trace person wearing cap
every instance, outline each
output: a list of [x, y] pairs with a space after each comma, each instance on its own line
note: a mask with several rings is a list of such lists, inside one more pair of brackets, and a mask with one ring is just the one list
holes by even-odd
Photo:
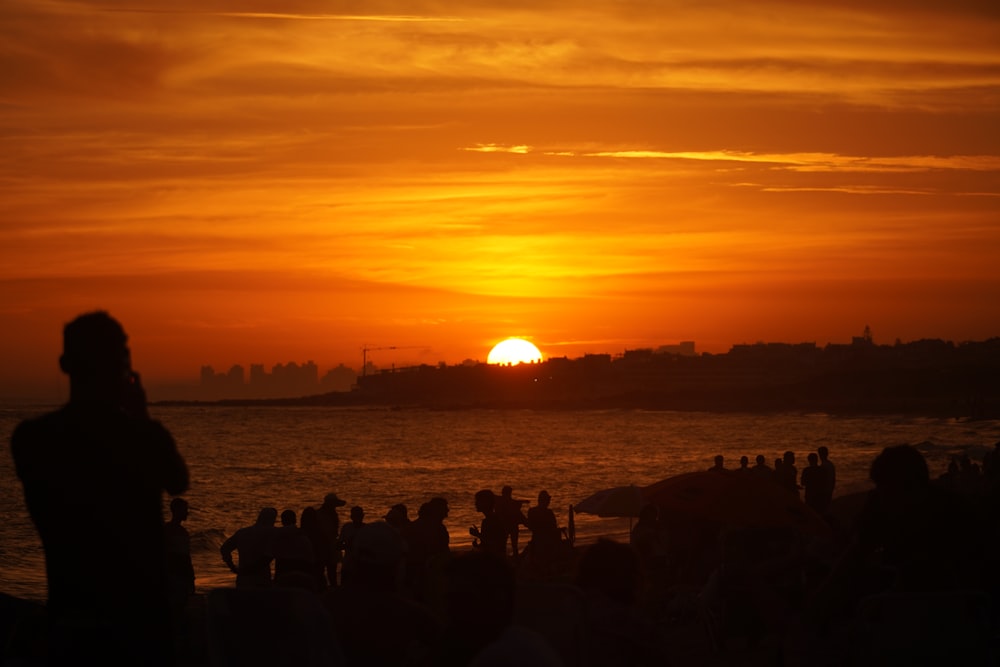
[[346, 501], [339, 498], [336, 493], [328, 493], [325, 497], [323, 503], [317, 510], [325, 544], [322, 550], [327, 559], [324, 565], [327, 583], [331, 587], [336, 587], [338, 583], [337, 569], [341, 559], [341, 553], [338, 543], [340, 535], [340, 521], [337, 508], [346, 505]]
[[180, 495], [189, 488], [188, 469], [169, 432], [148, 414], [145, 394], [138, 375], [132, 371], [127, 335], [120, 323], [103, 310], [80, 315], [64, 327], [60, 369], [69, 376], [69, 401], [60, 409], [19, 423], [11, 437], [11, 454], [27, 507], [45, 550], [48, 591], [48, 664], [169, 664], [173, 658], [162, 508], [163, 494]]

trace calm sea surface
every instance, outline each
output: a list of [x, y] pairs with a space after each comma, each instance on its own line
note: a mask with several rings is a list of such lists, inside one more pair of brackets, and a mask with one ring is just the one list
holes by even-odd
[[[192, 535], [197, 584], [201, 590], [234, 583], [218, 554], [219, 543], [239, 527], [251, 524], [262, 506], [301, 511], [306, 505], [318, 505], [331, 490], [347, 501], [342, 521], [353, 504], [365, 508], [367, 519], [378, 520], [393, 503], [406, 503], [413, 519], [420, 504], [435, 495], [445, 496], [452, 505], [448, 525], [454, 547], [469, 545], [468, 528], [479, 523], [472, 496], [478, 489], [512, 485], [515, 497], [534, 501], [540, 489], [548, 489], [561, 525], [566, 523], [568, 506], [601, 489], [634, 483], [642, 486], [677, 473], [708, 468], [720, 452], [733, 467], [741, 455], [765, 454], [770, 464], [786, 450], [794, 450], [801, 471], [807, 453], [826, 444], [837, 467], [838, 495], [868, 489], [867, 474], [872, 458], [886, 445], [913, 444], [927, 455], [933, 476], [944, 472], [950, 453], [965, 452], [977, 460], [1000, 439], [1000, 422], [890, 417], [835, 417], [824, 415], [760, 415], [631, 411], [446, 411], [264, 407], [152, 407], [153, 415], [171, 430], [191, 470], [191, 516], [186, 524]], [[44, 555], [26, 511], [9, 452], [9, 435], [20, 420], [44, 410], [38, 407], [0, 407], [0, 430], [7, 442], [0, 458], [0, 592], [38, 599], [45, 598]], [[576, 515], [577, 537], [585, 543], [603, 534], [625, 539], [628, 520]]]

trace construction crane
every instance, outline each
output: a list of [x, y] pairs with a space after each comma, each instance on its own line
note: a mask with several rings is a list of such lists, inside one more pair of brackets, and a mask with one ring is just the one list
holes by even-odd
[[381, 346], [373, 347], [365, 345], [361, 349], [363, 354], [362, 373], [362, 377], [366, 376], [368, 352], [372, 351], [406, 349], [427, 349], [426, 346]]
[[376, 347], [362, 346], [361, 350], [363, 354], [362, 371], [362, 377], [366, 376], [367, 366], [367, 356], [369, 351], [390, 350], [394, 350], [398, 348], [395, 346], [390, 346]]

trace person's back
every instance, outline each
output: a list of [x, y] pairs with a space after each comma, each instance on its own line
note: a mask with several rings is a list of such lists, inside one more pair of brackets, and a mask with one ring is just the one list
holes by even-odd
[[819, 464], [818, 457], [816, 453], [809, 453], [808, 458], [809, 465], [801, 472], [801, 485], [804, 491], [804, 500], [806, 504], [821, 514], [826, 512], [828, 508], [828, 502], [826, 498], [826, 491], [828, 487], [827, 474]]
[[171, 519], [163, 526], [168, 579], [168, 594], [176, 625], [182, 619], [188, 598], [195, 592], [195, 575], [191, 555], [191, 546], [190, 535], [182, 523], [188, 518], [189, 504], [182, 498], [177, 497], [170, 502]]
[[495, 508], [496, 502], [496, 496], [492, 491], [485, 489], [475, 493], [475, 505], [477, 510], [484, 514], [479, 528], [470, 528], [470, 533], [474, 538], [472, 547], [494, 553], [500, 556], [506, 556], [506, 542], [508, 534], [505, 524], [496, 512]]
[[[271, 564], [274, 559], [273, 547], [277, 532], [274, 523], [278, 515], [274, 508], [262, 508], [254, 525], [239, 529], [220, 546], [220, 552], [223, 560], [237, 576], [236, 586], [240, 588], [265, 587], [271, 585]], [[238, 566], [233, 562], [232, 551], [238, 552]]]
[[781, 484], [794, 493], [798, 494], [799, 490], [797, 469], [795, 465], [795, 459], [794, 452], [790, 451], [786, 451], [783, 456], [780, 468], [776, 465], [775, 469], [776, 477]]
[[755, 460], [755, 464], [751, 469], [752, 472], [760, 477], [773, 480], [774, 478], [774, 470], [766, 464], [766, 458], [762, 455], [758, 455]]
[[548, 574], [550, 569], [559, 555], [561, 536], [556, 517], [554, 513], [550, 508], [551, 496], [544, 490], [539, 493], [537, 505], [529, 509], [527, 515], [528, 526], [533, 534], [529, 543], [531, 558], [538, 571], [544, 574]]
[[25, 501], [45, 549], [49, 593], [47, 611], [53, 624], [52, 663], [84, 657], [127, 657], [137, 651], [151, 651], [168, 662], [170, 627], [161, 494], [180, 494], [188, 488], [187, 468], [167, 430], [145, 413], [145, 397], [135, 375], [131, 373], [123, 329], [105, 313], [91, 313], [67, 325], [61, 366], [71, 377], [71, 401], [58, 411], [19, 424], [12, 437], [11, 449], [17, 473], [23, 484]]
[[820, 466], [823, 469], [825, 477], [824, 502], [828, 505], [832, 500], [836, 484], [836, 467], [829, 458], [829, 449], [825, 446], [820, 446], [817, 450], [817, 454], [819, 458]]
[[317, 514], [324, 537], [324, 546], [322, 550], [327, 561], [323, 564], [329, 586], [334, 587], [338, 585], [337, 569], [341, 559], [341, 553], [338, 543], [340, 535], [340, 521], [337, 508], [345, 505], [346, 501], [342, 500], [334, 493], [328, 493], [325, 497], [323, 503], [317, 510]]
[[316, 564], [314, 547], [306, 533], [296, 525], [296, 513], [292, 510], [284, 510], [281, 515], [281, 527], [275, 530], [272, 550], [274, 557], [274, 584], [281, 586], [297, 586], [316, 591], [320, 590], [319, 581], [314, 577]]
[[519, 555], [519, 541], [520, 525], [527, 525], [527, 520], [522, 510], [522, 506], [526, 501], [514, 499], [512, 495], [512, 487], [508, 485], [503, 487], [500, 496], [496, 498], [496, 513], [503, 523], [515, 560]]

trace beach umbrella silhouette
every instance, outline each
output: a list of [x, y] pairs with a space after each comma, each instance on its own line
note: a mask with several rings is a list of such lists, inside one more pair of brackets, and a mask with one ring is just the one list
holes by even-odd
[[670, 516], [718, 523], [723, 525], [741, 527], [780, 528], [791, 527], [808, 534], [826, 534], [831, 530], [822, 517], [800, 499], [797, 494], [769, 479], [752, 474], [734, 471], [701, 471], [676, 475], [645, 487], [641, 491], [643, 502], [651, 502], [659, 507], [661, 519]]
[[606, 489], [596, 492], [573, 506], [576, 513], [594, 514], [602, 518], [615, 517], [637, 517], [643, 505], [642, 489], [634, 484]]
[[611, 518], [628, 517], [629, 533], [631, 533], [633, 517], [637, 517], [643, 505], [641, 488], [635, 485], [630, 485], [604, 489], [593, 494], [575, 505], [571, 506], [572, 510], [578, 513], [593, 514], [603, 518]]

